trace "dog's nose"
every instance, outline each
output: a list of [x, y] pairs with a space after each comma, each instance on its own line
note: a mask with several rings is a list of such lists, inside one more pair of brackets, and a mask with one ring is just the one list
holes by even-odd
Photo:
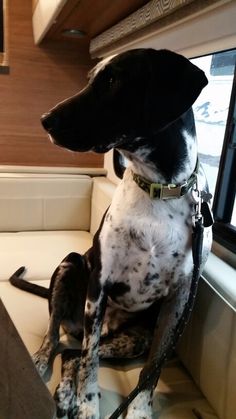
[[49, 132], [52, 130], [57, 128], [58, 124], [58, 116], [52, 113], [53, 112], [50, 112], [43, 114], [41, 118], [41, 122], [45, 130]]

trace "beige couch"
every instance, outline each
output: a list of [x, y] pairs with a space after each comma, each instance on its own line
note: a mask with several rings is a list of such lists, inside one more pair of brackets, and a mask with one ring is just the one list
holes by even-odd
[[[42, 341], [47, 326], [48, 318], [47, 301], [14, 288], [8, 282], [9, 276], [20, 266], [24, 265], [27, 269], [25, 278], [47, 286], [52, 272], [65, 255], [71, 251], [84, 252], [91, 244], [92, 238], [99, 224], [101, 218], [111, 199], [116, 186], [104, 177], [94, 177], [74, 174], [32, 173], [1, 173], [0, 181], [0, 295], [24, 343], [31, 354], [38, 349]], [[176, 355], [164, 368], [157, 388], [154, 400], [154, 418], [167, 419], [217, 419], [217, 415], [179, 359]], [[101, 418], [112, 412], [135, 385], [142, 364], [141, 360], [127, 365], [121, 365], [111, 366], [103, 361], [99, 371], [99, 380], [102, 392], [101, 407]], [[180, 356], [184, 361], [186, 366], [190, 365], [191, 372], [196, 380], [198, 375], [198, 365], [194, 365], [189, 352], [191, 349], [188, 341], [188, 346], [182, 345]], [[52, 394], [60, 378], [60, 355], [55, 358], [52, 376], [48, 378], [47, 385]], [[233, 419], [233, 415], [221, 416], [221, 419]], [[68, 339], [62, 332], [61, 340], [65, 343]]]

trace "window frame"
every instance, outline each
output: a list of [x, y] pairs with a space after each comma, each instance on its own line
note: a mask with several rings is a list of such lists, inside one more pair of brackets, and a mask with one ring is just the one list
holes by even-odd
[[228, 249], [236, 254], [236, 227], [230, 223], [232, 215], [236, 194], [236, 181], [235, 183], [236, 175], [236, 64], [235, 64], [233, 85], [232, 86], [228, 115], [227, 119], [224, 139], [216, 185], [213, 207], [213, 213], [215, 218], [215, 222], [213, 226], [213, 236], [215, 240]]

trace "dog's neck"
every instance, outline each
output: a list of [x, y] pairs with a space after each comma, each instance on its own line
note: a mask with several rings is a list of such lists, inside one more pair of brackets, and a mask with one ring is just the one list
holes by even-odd
[[129, 168], [135, 173], [153, 182], [164, 183], [181, 183], [189, 179], [195, 168], [197, 159], [197, 150], [195, 126], [191, 110], [184, 115], [167, 128], [148, 139], [140, 138], [136, 140], [139, 145], [136, 150], [121, 150], [123, 154], [129, 161]]

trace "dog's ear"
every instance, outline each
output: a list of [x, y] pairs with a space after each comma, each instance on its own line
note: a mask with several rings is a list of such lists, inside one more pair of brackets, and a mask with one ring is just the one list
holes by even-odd
[[149, 66], [150, 76], [148, 84], [146, 100], [146, 110], [148, 123], [151, 124], [152, 129], [162, 129], [176, 120], [189, 109], [190, 109], [202, 90], [208, 83], [205, 73], [183, 56], [167, 50], [149, 50], [150, 56]]

